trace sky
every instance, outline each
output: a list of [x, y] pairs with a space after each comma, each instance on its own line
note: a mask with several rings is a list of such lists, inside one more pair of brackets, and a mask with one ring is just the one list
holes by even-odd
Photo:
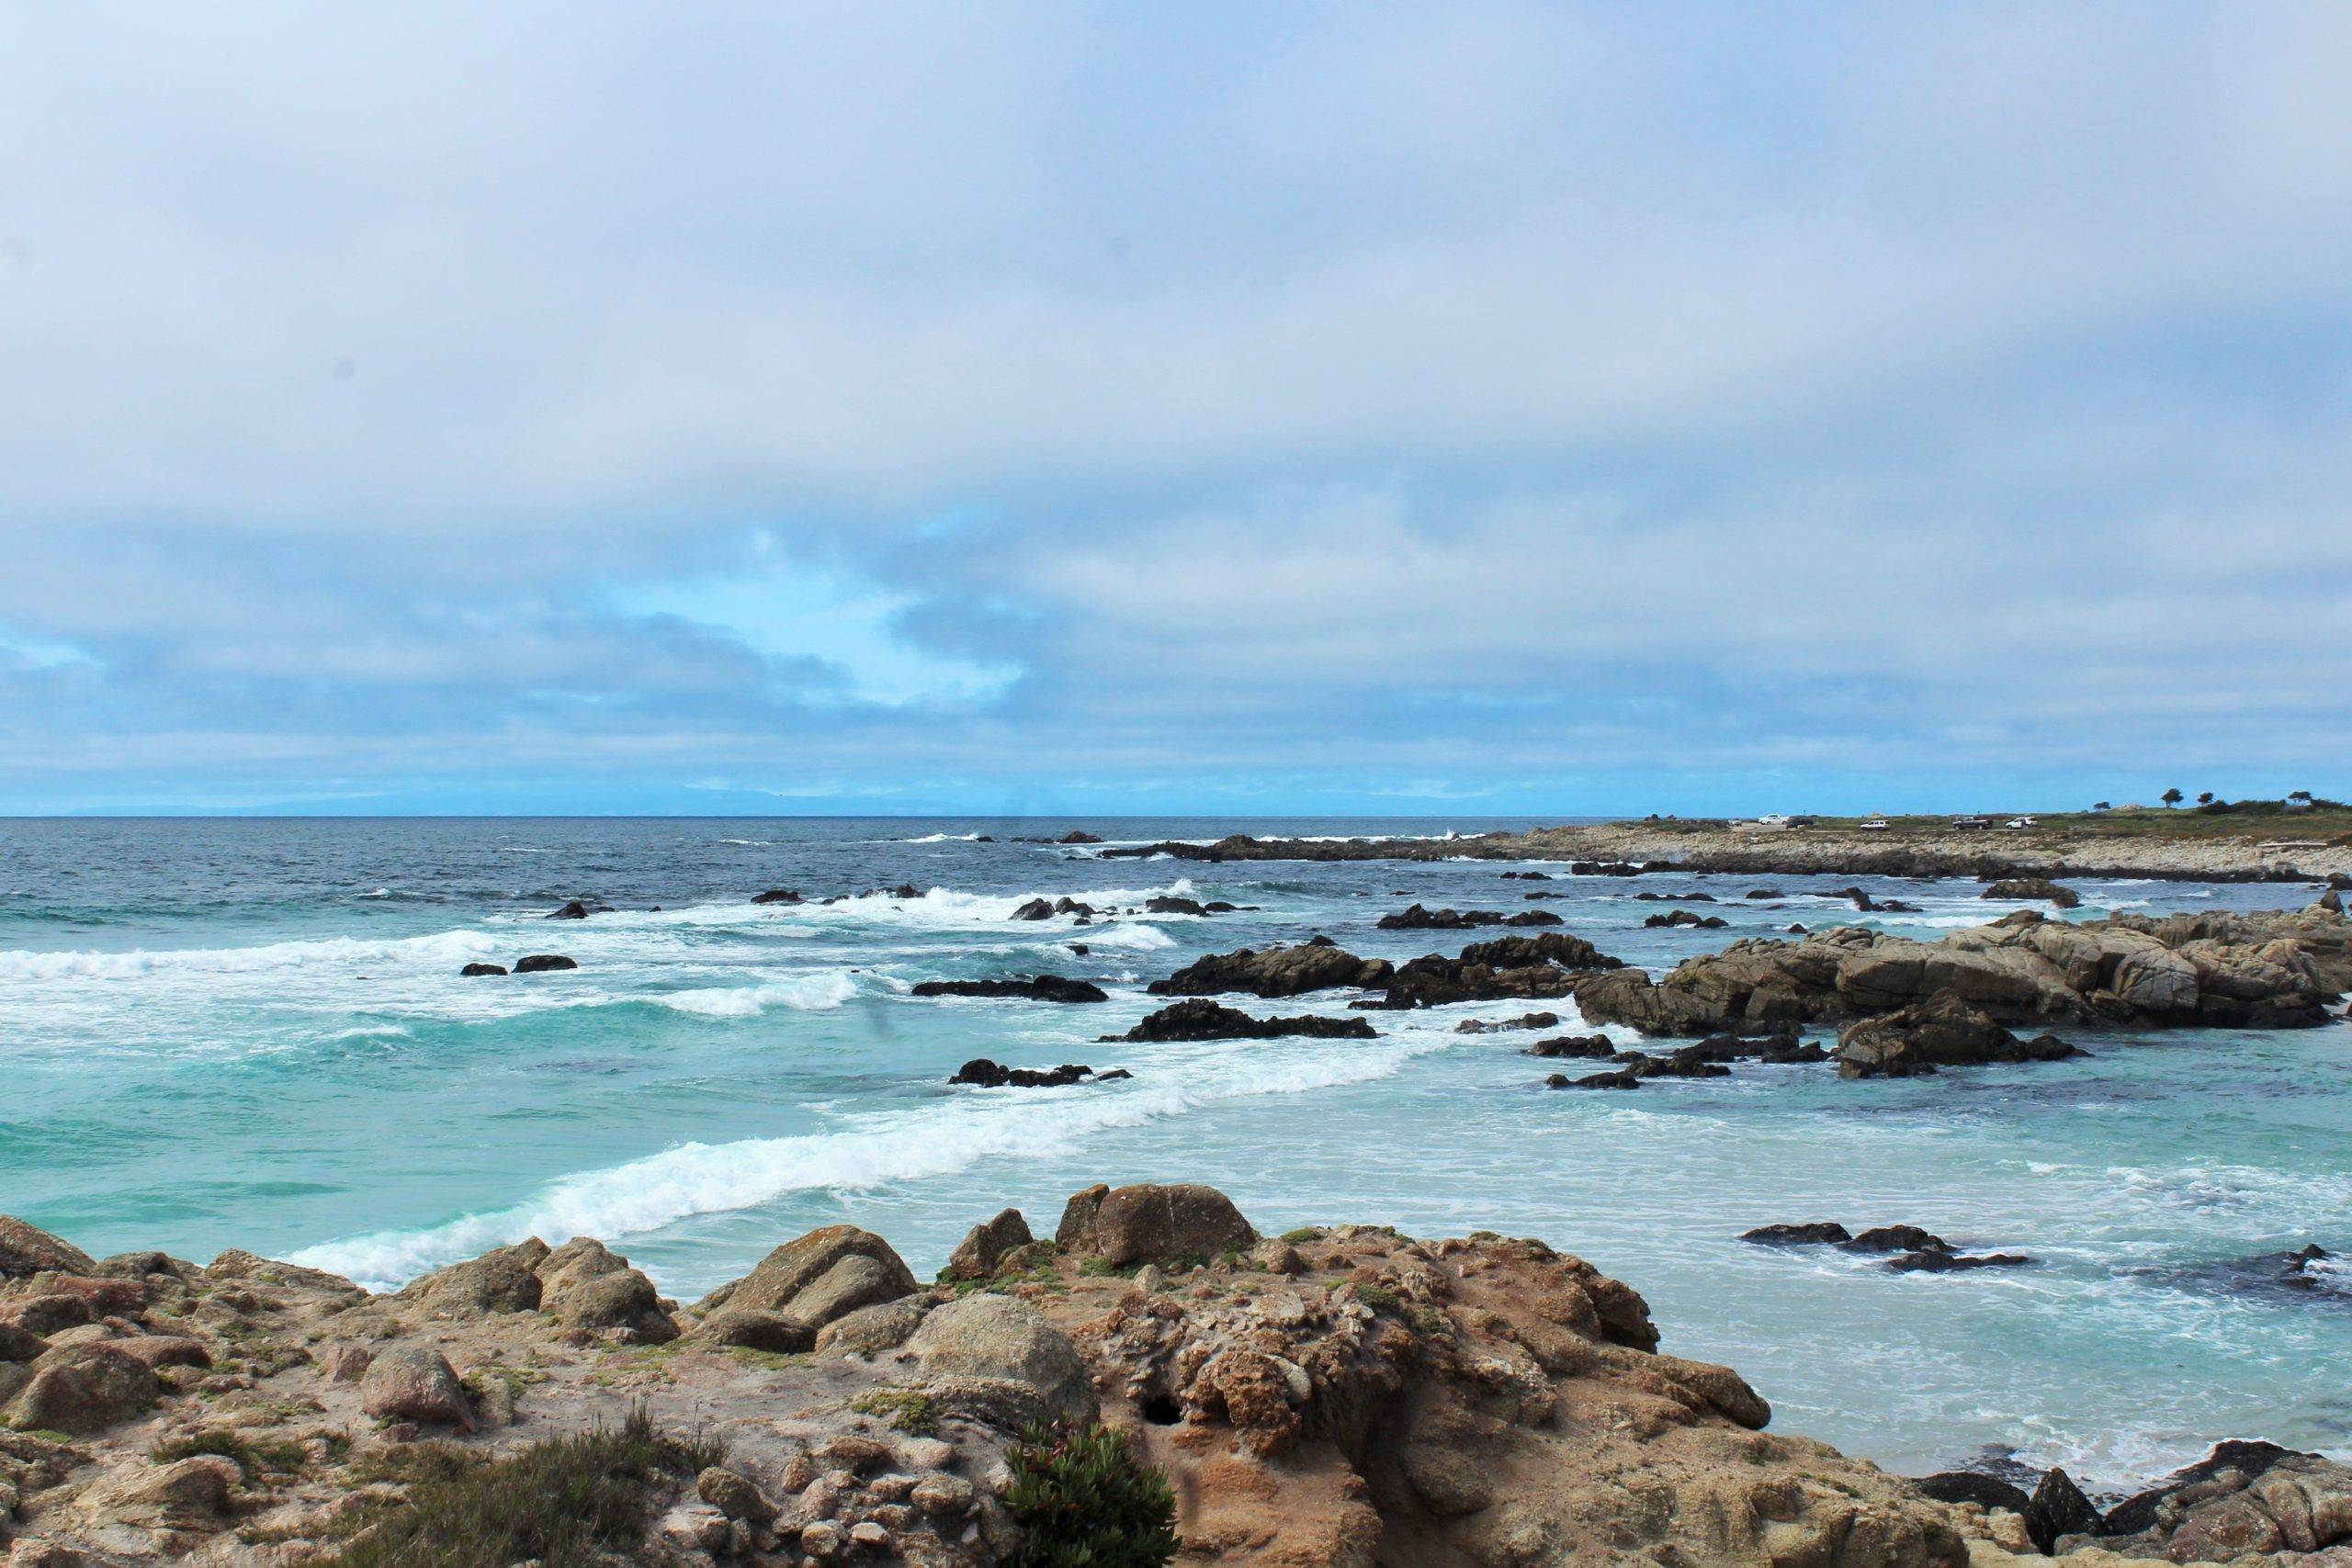
[[1345, 813], [1468, 816], [2045, 807], [2188, 792], [2352, 794], [2352, 8], [2335, 4], [1746, 6], [82, 6], [0, 11], [0, 812]]

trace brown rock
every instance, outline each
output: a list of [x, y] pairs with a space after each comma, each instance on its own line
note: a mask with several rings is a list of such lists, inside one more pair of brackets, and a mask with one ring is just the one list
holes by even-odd
[[1001, 1256], [1012, 1249], [1029, 1245], [1035, 1238], [1020, 1211], [1008, 1207], [990, 1220], [974, 1226], [951, 1256], [948, 1266], [950, 1276], [962, 1280], [978, 1280], [991, 1277]]
[[1062, 1251], [1094, 1256], [1116, 1268], [1141, 1263], [1209, 1262], [1226, 1252], [1248, 1248], [1255, 1240], [1255, 1232], [1226, 1196], [1213, 1188], [1193, 1184], [1140, 1185], [1114, 1189], [1091, 1189], [1071, 1198], [1056, 1235]]
[[814, 1333], [806, 1324], [776, 1312], [729, 1306], [707, 1315], [687, 1333], [685, 1341], [697, 1345], [740, 1348], [789, 1355], [808, 1351], [814, 1344]]
[[22, 1279], [44, 1271], [85, 1275], [94, 1273], [96, 1266], [91, 1257], [56, 1236], [13, 1217], [0, 1213], [0, 1279]]
[[494, 1314], [539, 1310], [544, 1288], [536, 1269], [550, 1255], [546, 1244], [534, 1237], [419, 1278], [397, 1293], [397, 1299], [420, 1308], [427, 1316], [453, 1320], [474, 1320]]
[[77, 1435], [93, 1434], [148, 1409], [162, 1391], [153, 1371], [135, 1359], [102, 1343], [53, 1348], [33, 1362], [33, 1376], [6, 1406], [6, 1425], [20, 1430], [49, 1429]]
[[1014, 1298], [982, 1292], [942, 1305], [929, 1314], [906, 1345], [927, 1374], [1009, 1381], [1033, 1388], [1049, 1408], [1074, 1419], [1091, 1419], [1097, 1404], [1088, 1371], [1070, 1340], [1049, 1324], [1035, 1307]]
[[453, 1425], [469, 1432], [475, 1428], [475, 1419], [463, 1386], [447, 1360], [437, 1352], [424, 1347], [395, 1347], [377, 1356], [360, 1381], [362, 1408], [368, 1416], [386, 1420]]
[[703, 1501], [718, 1509], [728, 1518], [765, 1524], [777, 1512], [751, 1480], [734, 1471], [717, 1466], [704, 1469], [696, 1477], [696, 1494]]
[[778, 1310], [847, 1256], [863, 1256], [880, 1265], [894, 1285], [893, 1295], [911, 1294], [919, 1287], [901, 1258], [882, 1237], [846, 1224], [820, 1228], [775, 1249], [744, 1279], [718, 1288], [698, 1304], [706, 1312], [723, 1306], [763, 1310]]

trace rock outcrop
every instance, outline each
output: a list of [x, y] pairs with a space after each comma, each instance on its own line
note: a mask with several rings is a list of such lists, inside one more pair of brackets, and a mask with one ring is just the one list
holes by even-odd
[[1267, 1039], [1290, 1036], [1353, 1039], [1375, 1038], [1375, 1032], [1368, 1021], [1360, 1017], [1341, 1019], [1305, 1015], [1261, 1019], [1203, 998], [1192, 998], [1156, 1010], [1122, 1034], [1102, 1037], [1104, 1041], [1160, 1043], [1235, 1039]]
[[2047, 901], [2059, 909], [2078, 908], [2083, 900], [2075, 892], [2045, 877], [2004, 877], [1991, 882], [1979, 896], [1984, 899]]
[[1417, 902], [1400, 911], [1383, 916], [1375, 924], [1380, 930], [1465, 930], [1487, 927], [1546, 927], [1563, 924], [1561, 917], [1544, 910], [1532, 910], [1507, 915], [1501, 911], [1483, 910], [1430, 909]]
[[2270, 914], [2216, 914], [2154, 919], [2125, 914], [2075, 926], [2024, 911], [1928, 943], [1851, 926], [1809, 934], [1801, 942], [1746, 939], [1715, 954], [1688, 960], [1658, 981], [1625, 968], [1578, 979], [1573, 992], [1588, 1021], [1627, 1023], [1650, 1033], [1690, 1034], [1877, 1017], [1948, 992], [2000, 1024], [2109, 1023], [2144, 1026], [2300, 1027], [2320, 1024], [2352, 980], [2352, 920], [2318, 909]]
[[910, 993], [916, 997], [1011, 998], [1069, 1004], [1107, 1002], [1107, 993], [1091, 982], [1040, 974], [1032, 977], [926, 981], [916, 984]]
[[1942, 991], [1894, 1012], [1850, 1023], [1841, 1032], [1836, 1055], [1841, 1077], [1899, 1077], [1934, 1074], [1939, 1067], [2060, 1060], [2085, 1055], [2079, 1049], [2050, 1033], [2022, 1040], [1951, 991]]
[[1321, 938], [1302, 944], [1205, 955], [1168, 977], [1151, 982], [1146, 988], [1156, 996], [1204, 996], [1241, 992], [1269, 998], [1289, 997], [1330, 988], [1367, 988], [1385, 984], [1395, 967], [1386, 961], [1360, 959]]

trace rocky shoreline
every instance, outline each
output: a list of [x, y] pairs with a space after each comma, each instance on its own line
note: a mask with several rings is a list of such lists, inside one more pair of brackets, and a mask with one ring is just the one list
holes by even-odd
[[2024, 1562], [2230, 1561], [2318, 1567], [2352, 1558], [2352, 1469], [2261, 1444], [2237, 1444], [2104, 1515], [2056, 1471], [2030, 1495], [1989, 1475], [1905, 1481], [1805, 1438], [1769, 1434], [1770, 1407], [1733, 1370], [1670, 1356], [1639, 1293], [1542, 1243], [1491, 1235], [1423, 1243], [1384, 1227], [1316, 1226], [1269, 1238], [1209, 1187], [1095, 1187], [1072, 1196], [1049, 1238], [1012, 1210], [975, 1226], [934, 1286], [922, 1286], [883, 1237], [835, 1224], [779, 1246], [750, 1275], [684, 1306], [595, 1240], [526, 1241], [376, 1295], [334, 1276], [233, 1251], [201, 1266], [150, 1251], [96, 1260], [32, 1226], [0, 1219], [0, 1536], [15, 1566], [505, 1562], [430, 1536], [461, 1496], [469, 1523], [536, 1555], [530, 1530], [565, 1463], [630, 1467], [598, 1540], [561, 1560], [663, 1564], [1044, 1562], [1069, 1522], [1040, 1506], [1033, 1474], [1040, 1432], [1111, 1429], [1144, 1497], [1172, 1495], [1175, 1553], [1110, 1559], [1309, 1568], [1394, 1564], [1821, 1564], [1827, 1568], [1990, 1568]]
[[1758, 830], [1713, 825], [1644, 822], [1552, 828], [1435, 840], [1281, 840], [1233, 835], [1208, 844], [1174, 840], [1092, 851], [1105, 858], [1168, 857], [1194, 862], [1482, 860], [1561, 862], [1586, 874], [1692, 874], [1973, 878], [1987, 882], [2029, 878], [2141, 879], [2212, 882], [2330, 882], [2352, 887], [2352, 844], [2335, 839], [2283, 849], [2266, 834], [2116, 837], [2062, 831], [1966, 831]]

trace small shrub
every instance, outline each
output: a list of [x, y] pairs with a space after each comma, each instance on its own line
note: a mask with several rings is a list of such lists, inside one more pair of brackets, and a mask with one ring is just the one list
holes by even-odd
[[383, 1512], [368, 1511], [352, 1522], [377, 1527], [333, 1560], [337, 1568], [497, 1568], [531, 1560], [548, 1568], [580, 1568], [634, 1549], [642, 1531], [653, 1485], [663, 1476], [689, 1477], [724, 1458], [723, 1445], [699, 1438], [681, 1438], [657, 1433], [641, 1407], [617, 1430], [603, 1429], [540, 1441], [503, 1458], [477, 1461], [457, 1448], [419, 1465], [406, 1502]]
[[1033, 1429], [1007, 1455], [1012, 1482], [1005, 1500], [1025, 1531], [1013, 1568], [1155, 1568], [1170, 1561], [1176, 1551], [1174, 1495], [1161, 1471], [1136, 1458], [1125, 1435], [1107, 1427], [1066, 1426]]
[[936, 1430], [939, 1412], [930, 1396], [916, 1388], [884, 1388], [860, 1395], [850, 1403], [852, 1410], [881, 1418], [897, 1430], [918, 1436], [933, 1436]]
[[248, 1480], [271, 1472], [288, 1475], [300, 1472], [307, 1459], [300, 1443], [288, 1439], [255, 1441], [232, 1429], [207, 1427], [157, 1442], [149, 1450], [149, 1458], [158, 1464], [168, 1464], [195, 1455], [213, 1455], [232, 1459]]
[[1285, 1244], [1295, 1246], [1319, 1237], [1322, 1233], [1322, 1227], [1310, 1225], [1300, 1227], [1283, 1233], [1278, 1239]]

